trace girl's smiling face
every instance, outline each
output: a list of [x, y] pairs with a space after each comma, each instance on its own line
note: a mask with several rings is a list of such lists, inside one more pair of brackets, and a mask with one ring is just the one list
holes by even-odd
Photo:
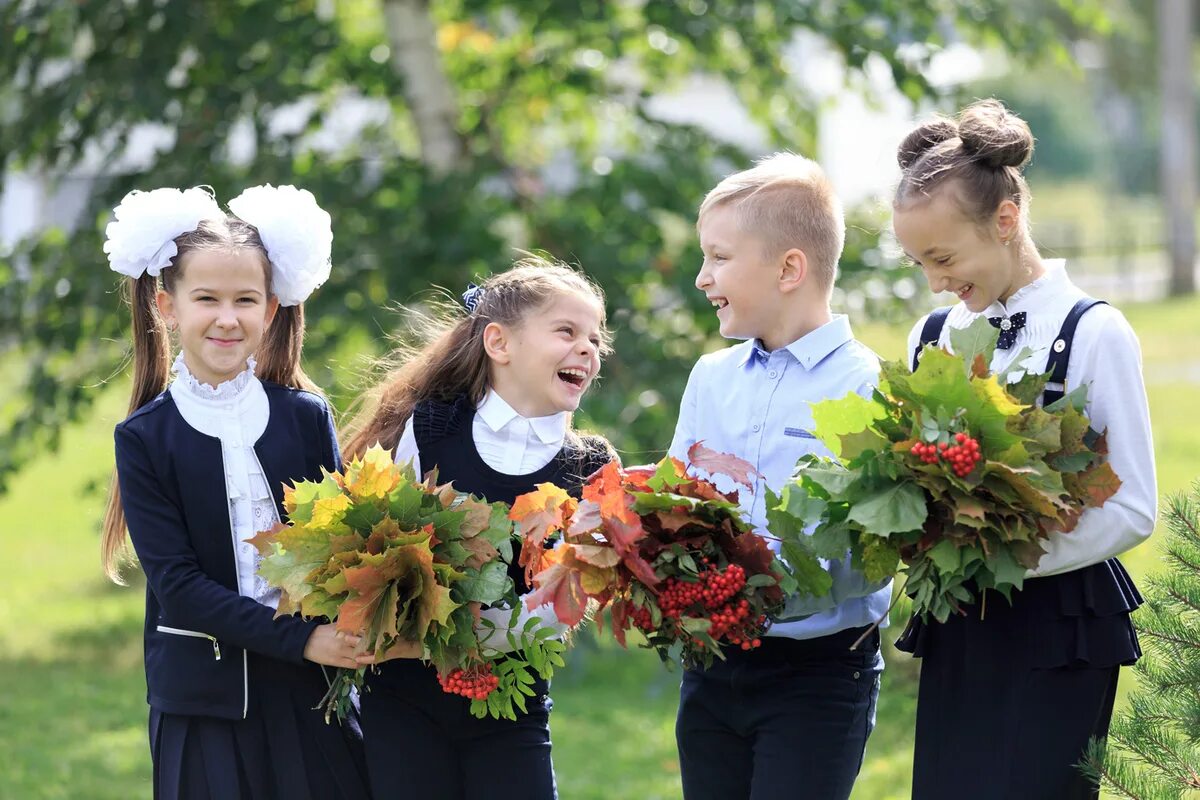
[[980, 224], [963, 213], [954, 194], [953, 183], [940, 187], [929, 200], [908, 203], [894, 209], [893, 222], [895, 235], [907, 255], [922, 268], [932, 292], [950, 291], [956, 294], [972, 312], [981, 312], [998, 300], [1004, 302], [1018, 289], [1028, 284], [1036, 275], [1021, 265], [1022, 244], [1019, 211], [1015, 203], [1004, 201], [990, 222]]
[[601, 351], [604, 345], [603, 312], [596, 300], [573, 291], [556, 297], [525, 316], [519, 325], [511, 326], [490, 323], [484, 333], [485, 347], [491, 360], [491, 384], [498, 394], [521, 415], [530, 418], [577, 410], [583, 395], [599, 372]]
[[246, 368], [247, 360], [257, 349], [278, 308], [278, 300], [269, 294], [266, 269], [260, 254], [245, 250], [227, 251], [201, 251], [189, 254], [170, 291], [160, 291], [157, 299], [160, 312], [170, 327], [178, 329], [180, 346], [188, 369], [198, 381], [215, 386], [236, 376]]

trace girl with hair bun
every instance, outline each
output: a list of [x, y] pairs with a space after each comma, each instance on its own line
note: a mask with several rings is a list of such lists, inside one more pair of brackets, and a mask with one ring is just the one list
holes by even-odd
[[1155, 524], [1157, 492], [1150, 425], [1138, 340], [1123, 315], [1109, 304], [1090, 298], [1071, 281], [1061, 260], [1043, 259], [1029, 231], [1030, 192], [1021, 171], [1033, 153], [1034, 139], [1026, 123], [994, 99], [968, 105], [955, 120], [939, 119], [919, 126], [899, 145], [898, 160], [903, 172], [894, 198], [894, 231], [905, 252], [921, 267], [933, 292], [954, 292], [960, 302], [922, 318], [909, 333], [908, 349], [914, 369], [922, 347], [933, 342], [948, 349], [950, 329], [966, 327], [982, 314], [1001, 331], [991, 370], [1001, 371], [1018, 362], [1028, 371], [1053, 373], [1040, 402], [1049, 404], [1077, 387], [1088, 387], [1087, 415], [1096, 431], [1107, 431], [1110, 464], [1123, 484], [1104, 506], [1087, 510], [1071, 533], [1051, 533], [1044, 554], [1010, 604], [1000, 598], [942, 623], [914, 618], [896, 646], [921, 658], [912, 797], [916, 800], [1062, 800], [1098, 797], [1098, 788], [1076, 768], [1091, 737], [1106, 737], [1121, 666], [1133, 664], [1141, 654], [1129, 615], [1143, 600], [1116, 556], [1148, 538]]
[[[146, 577], [144, 651], [154, 798], [356, 800], [369, 797], [361, 738], [355, 719], [328, 726], [316, 708], [329, 685], [322, 666], [354, 667], [358, 637], [340, 635], [333, 624], [276, 614], [280, 595], [256, 574], [258, 556], [251, 539], [283, 519], [283, 483], [317, 479], [341, 465], [330, 408], [300, 367], [304, 299], [330, 275], [331, 219], [309, 193], [289, 186], [249, 188], [229, 204], [236, 216], [226, 215], [203, 187], [130, 192], [116, 209], [104, 243], [112, 269], [128, 277], [133, 324], [134, 384], [128, 417], [115, 427], [116, 475], [104, 524], [102, 558], [106, 572], [118, 584], [127, 531]], [[171, 364], [173, 338], [180, 352]]]

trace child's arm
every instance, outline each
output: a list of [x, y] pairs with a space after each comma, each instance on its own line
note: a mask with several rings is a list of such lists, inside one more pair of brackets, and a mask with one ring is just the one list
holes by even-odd
[[[891, 582], [890, 578], [870, 583], [861, 572], [852, 568], [848, 558], [823, 562], [832, 579], [831, 591], [827, 594], [819, 597], [794, 595], [788, 598], [783, 612], [777, 618], [778, 622], [792, 621], [830, 610], [846, 601], [874, 594]], [[863, 376], [865, 380], [855, 389], [856, 394], [869, 399], [878, 383], [879, 373], [877, 368], [873, 375]], [[811, 533], [811, 528], [806, 532]]]
[[408, 463], [412, 466], [415, 478], [419, 481], [423, 480], [418, 446], [413, 428], [412, 418], [406, 421], [394, 455], [394, 462], [401, 465]]
[[696, 417], [697, 409], [697, 396], [699, 380], [697, 373], [701, 365], [697, 363], [692, 369], [682, 397], [674, 435], [668, 452], [671, 456], [687, 464], [689, 450], [696, 440], [695, 432], [697, 423]]
[[115, 431], [116, 459], [122, 504], [133, 545], [151, 588], [161, 605], [168, 624], [209, 634], [224, 642], [287, 661], [301, 663], [310, 637], [320, 622], [292, 616], [274, 619], [274, 610], [223, 586], [212, 579], [201, 569], [190, 543], [181, 511], [163, 492], [152, 468], [145, 444], [135, 431], [120, 425]]
[[322, 466], [328, 471], [332, 472], [341, 471], [343, 467], [334, 419], [329, 405], [326, 401], [322, 401], [322, 419], [321, 426], [323, 430], [318, 431], [319, 439], [322, 443]]
[[1157, 490], [1152, 436], [1139, 345], [1135, 334], [1122, 314], [1109, 306], [1100, 306], [1082, 317], [1074, 342], [1068, 374], [1068, 391], [1082, 384], [1089, 384], [1087, 413], [1094, 430], [1107, 430], [1108, 462], [1122, 483], [1119, 491], [1100, 507], [1089, 509], [1082, 515], [1075, 530], [1064, 534], [1052, 534], [1045, 544], [1047, 552], [1030, 576], [1054, 575], [1104, 561], [1141, 543], [1152, 534], [1157, 514]]

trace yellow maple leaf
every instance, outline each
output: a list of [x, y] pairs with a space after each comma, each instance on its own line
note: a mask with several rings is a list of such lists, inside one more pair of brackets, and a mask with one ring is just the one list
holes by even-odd
[[333, 527], [339, 525], [346, 512], [351, 506], [350, 498], [344, 495], [338, 495], [334, 497], [317, 499], [313, 505], [312, 518], [308, 526], [318, 529]]
[[344, 487], [355, 500], [383, 498], [398, 485], [402, 477], [401, 471], [395, 464], [390, 454], [380, 446], [376, 445], [367, 450], [360, 460], [356, 460], [347, 467], [344, 479]]

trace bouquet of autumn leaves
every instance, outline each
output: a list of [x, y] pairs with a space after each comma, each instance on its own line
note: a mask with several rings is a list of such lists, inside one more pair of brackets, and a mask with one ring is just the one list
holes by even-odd
[[[622, 469], [615, 460], [598, 471], [585, 483], [579, 503], [550, 483], [516, 499], [511, 514], [523, 539], [520, 559], [536, 588], [525, 600], [531, 608], [551, 603], [560, 623], [579, 625], [593, 602], [597, 614], [608, 606], [616, 639], [625, 646], [627, 631], [635, 627], [666, 662], [677, 647], [685, 667], [711, 664], [714, 656], [722, 658], [721, 645], [757, 648], [768, 618], [796, 586], [790, 574], [741, 515], [735, 495], [722, 494], [712, 482], [688, 475], [684, 464], [669, 456], [653, 467]], [[753, 468], [746, 462], [708, 450], [697, 443], [688, 454], [693, 465], [711, 472], [721, 472], [748, 487]], [[563, 537], [551, 550], [543, 545], [556, 532]]]
[[[376, 445], [339, 473], [326, 473], [320, 482], [302, 481], [285, 488], [284, 504], [291, 524], [258, 535], [252, 540], [263, 557], [258, 573], [282, 592], [277, 613], [327, 617], [342, 631], [363, 636], [365, 648], [376, 656], [423, 658], [436, 667], [443, 690], [470, 698], [473, 715], [515, 718], [515, 708], [523, 709], [536, 673], [548, 679], [564, 645], [534, 619], [512, 639], [515, 652], [502, 655], [482, 647], [475, 626], [481, 605], [512, 604], [516, 619], [518, 601], [506, 562], [512, 560], [512, 526], [505, 503], [488, 504], [437, 482], [433, 471], [422, 484], [416, 481], [410, 466], [395, 465], [389, 453]], [[361, 688], [366, 668], [355, 670], [341, 669], [322, 703], [327, 718], [348, 712], [354, 687]]]
[[[1030, 351], [1019, 353], [1008, 370], [996, 375], [988, 371], [999, 333], [982, 317], [967, 328], [950, 332], [953, 354], [933, 346], [925, 347], [915, 372], [899, 361], [883, 364], [880, 386], [869, 400], [854, 394], [812, 405], [815, 433], [841, 461], [807, 455], [779, 496], [768, 496], [768, 528], [783, 540], [783, 554], [793, 566], [846, 556], [874, 582], [904, 572], [915, 613], [942, 621], [974, 601], [975, 590], [996, 589], [1008, 599], [1045, 552], [1042, 543], [1052, 532], [1070, 532], [1085, 509], [1102, 505], [1121, 485], [1106, 459], [1105, 435], [1092, 431], [1084, 414], [1086, 386], [1041, 409], [1035, 404], [1049, 376], [1026, 373], [1013, 383]], [[804, 528], [816, 524], [809, 537]]]

